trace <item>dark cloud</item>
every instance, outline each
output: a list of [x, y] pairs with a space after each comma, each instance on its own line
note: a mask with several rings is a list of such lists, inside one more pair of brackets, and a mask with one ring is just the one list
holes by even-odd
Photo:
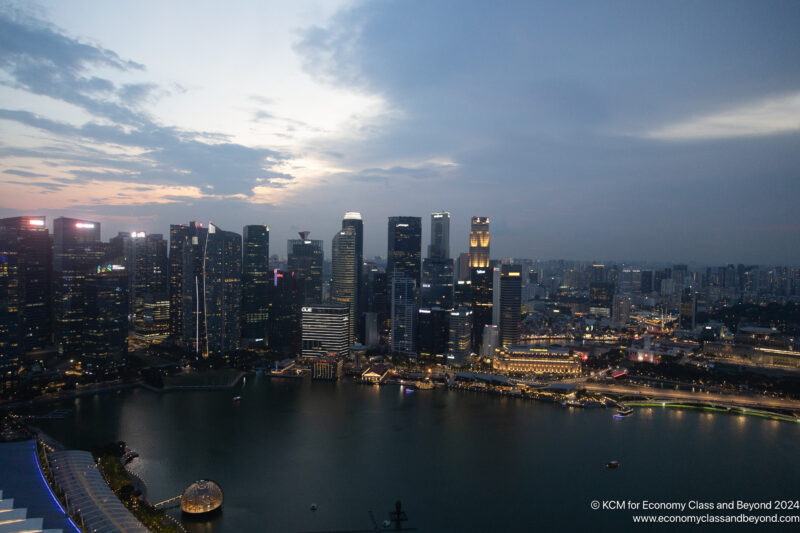
[[45, 177], [46, 176], [36, 173], [22, 170], [14, 169], [7, 169], [3, 171], [6, 174], [20, 176], [20, 177], [37, 178]]

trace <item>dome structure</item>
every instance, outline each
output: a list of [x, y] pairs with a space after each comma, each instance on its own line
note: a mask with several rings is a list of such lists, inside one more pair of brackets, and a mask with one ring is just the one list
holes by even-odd
[[192, 514], [203, 514], [212, 512], [220, 509], [223, 503], [223, 492], [220, 486], [216, 482], [209, 480], [198, 480], [190, 485], [181, 496], [180, 503], [181, 510], [185, 513]]

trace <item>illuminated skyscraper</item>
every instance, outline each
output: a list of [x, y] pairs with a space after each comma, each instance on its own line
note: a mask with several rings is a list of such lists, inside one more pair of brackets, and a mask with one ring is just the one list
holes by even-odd
[[54, 220], [54, 291], [55, 341], [60, 355], [66, 358], [80, 356], [84, 340], [83, 333], [86, 297], [84, 284], [86, 277], [102, 260], [105, 248], [100, 239], [100, 223], [63, 217]]
[[521, 281], [522, 269], [520, 264], [513, 265], [501, 265], [499, 304], [500, 308], [499, 321], [499, 333], [501, 346], [509, 346], [519, 344], [520, 336], [521, 290]]
[[200, 311], [198, 298], [202, 288], [200, 282], [202, 275], [202, 245], [205, 241], [207, 230], [198, 222], [193, 221], [188, 225], [170, 225], [169, 262], [169, 293], [170, 337], [173, 342], [196, 352], [198, 348], [196, 341], [199, 321], [196, 316]]
[[471, 337], [472, 339], [472, 310], [466, 307], [457, 307], [450, 312], [449, 323], [448, 348], [449, 353], [457, 359], [462, 359], [470, 354], [472, 350]]
[[0, 380], [5, 386], [6, 376], [13, 376], [17, 371], [17, 365], [22, 353], [21, 323], [22, 325], [21, 300], [21, 286], [19, 260], [19, 245], [17, 232], [10, 228], [0, 227], [0, 369], [2, 373]]
[[360, 269], [357, 263], [357, 230], [352, 226], [346, 226], [334, 236], [332, 244], [332, 281], [331, 300], [335, 303], [346, 305], [350, 310], [349, 328], [350, 332], [350, 344], [355, 343], [356, 310], [357, 306], [358, 282], [358, 273]]
[[350, 317], [350, 306], [339, 304], [307, 304], [302, 307], [302, 357], [347, 357], [350, 344], [351, 327], [349, 323]]
[[415, 349], [417, 319], [416, 284], [414, 280], [398, 272], [392, 278], [391, 321], [391, 345], [392, 351], [408, 354], [415, 354]]
[[351, 227], [355, 230], [356, 242], [355, 240], [356, 272], [355, 316], [355, 323], [353, 326], [356, 336], [359, 341], [363, 341], [363, 332], [361, 331], [362, 315], [365, 311], [366, 300], [361, 295], [363, 283], [364, 283], [362, 270], [364, 261], [363, 252], [363, 242], [364, 226], [361, 214], [357, 212], [347, 212], [342, 222], [342, 230]]
[[387, 274], [391, 284], [391, 279], [395, 271], [413, 281], [419, 289], [421, 269], [421, 218], [408, 216], [389, 217], [388, 232]]
[[449, 258], [449, 229], [450, 213], [443, 212], [431, 214], [431, 242], [428, 248], [428, 257], [423, 261], [422, 280], [420, 295], [421, 306], [426, 308], [439, 307], [446, 309], [453, 309], [453, 293], [454, 271], [453, 260]]
[[483, 343], [484, 326], [492, 325], [493, 297], [493, 269], [488, 267], [486, 268], [471, 268], [472, 309], [473, 311], [473, 347], [481, 347]]
[[323, 240], [309, 240], [309, 231], [299, 231], [300, 239], [288, 239], [287, 244], [287, 269], [295, 274], [301, 299], [307, 303], [320, 303], [323, 299], [323, 269], [324, 261]]
[[471, 222], [469, 257], [469, 266], [472, 268], [488, 268], [490, 264], [490, 248], [489, 217], [472, 217]]
[[270, 285], [272, 278], [269, 268], [269, 225], [249, 225], [243, 227], [242, 299], [242, 339], [244, 346], [252, 348], [265, 348], [268, 344], [269, 294]]
[[123, 257], [107, 257], [102, 264], [95, 267], [95, 272], [87, 274], [85, 281], [85, 304], [82, 355], [90, 359], [84, 362], [99, 365], [110, 363], [123, 363], [127, 357], [129, 325], [128, 321], [129, 307], [129, 281]]
[[204, 248], [203, 274], [204, 294], [204, 314], [206, 335], [205, 344], [205, 356], [222, 356], [239, 349], [241, 336], [241, 313], [242, 291], [241, 283], [242, 269], [242, 243], [241, 236], [235, 233], [221, 230], [210, 222]]
[[52, 325], [51, 321], [52, 303], [52, 271], [53, 265], [52, 242], [43, 216], [25, 216], [0, 219], [0, 229], [6, 228], [7, 234], [15, 243], [18, 264], [16, 284], [19, 292], [20, 312], [17, 332], [22, 353], [43, 348], [52, 342]]

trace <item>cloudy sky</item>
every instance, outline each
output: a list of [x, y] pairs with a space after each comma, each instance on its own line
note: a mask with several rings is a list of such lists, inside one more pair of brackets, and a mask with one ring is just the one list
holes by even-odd
[[103, 223], [103, 238], [131, 229], [168, 233], [168, 224], [201, 220], [238, 232], [244, 224], [270, 224], [273, 251], [285, 256], [285, 240], [303, 229], [329, 244], [345, 211], [361, 211], [365, 220], [365, 255], [385, 255], [388, 215], [422, 215], [427, 234], [430, 211], [452, 212], [452, 252], [465, 251], [470, 215], [492, 217], [492, 257], [509, 257], [800, 264], [800, 1], [524, 2], [294, 0], [290, 2], [96, 1], [0, 3], [0, 217], [21, 214], [85, 217]]

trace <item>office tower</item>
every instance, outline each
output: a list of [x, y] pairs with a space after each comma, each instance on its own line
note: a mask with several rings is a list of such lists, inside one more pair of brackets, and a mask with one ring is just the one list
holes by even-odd
[[469, 266], [472, 268], [488, 268], [490, 259], [489, 217], [472, 217], [471, 222], [469, 257]]
[[53, 267], [54, 289], [54, 333], [59, 355], [68, 358], [80, 356], [83, 344], [83, 335], [85, 300], [84, 284], [87, 274], [99, 264], [104, 254], [104, 246], [100, 240], [100, 223], [63, 217], [54, 220], [54, 256]]
[[421, 218], [408, 216], [389, 217], [388, 226], [387, 272], [390, 284], [392, 278], [396, 273], [410, 279], [419, 287], [421, 276]]
[[331, 298], [332, 302], [345, 305], [350, 309], [350, 318], [349, 322], [350, 334], [350, 345], [355, 343], [356, 314], [358, 286], [358, 274], [360, 267], [357, 263], [356, 249], [357, 245], [357, 234], [355, 228], [350, 225], [341, 230], [333, 237], [332, 248], [332, 277]]
[[415, 354], [417, 307], [416, 300], [416, 281], [397, 271], [392, 278], [391, 319], [391, 346], [393, 352]]
[[653, 271], [644, 270], [640, 272], [640, 289], [641, 293], [645, 295], [649, 295], [654, 289], [654, 284]]
[[52, 343], [52, 273], [53, 263], [52, 242], [43, 216], [25, 216], [0, 219], [0, 229], [6, 228], [17, 252], [17, 283], [20, 308], [20, 314], [17, 333], [20, 337], [20, 346], [23, 353], [42, 349]]
[[488, 267], [486, 268], [471, 268], [471, 275], [472, 302], [473, 318], [473, 346], [476, 347], [482, 346], [483, 342], [484, 326], [492, 324], [493, 312], [493, 269]]
[[500, 315], [499, 319], [500, 341], [503, 347], [519, 344], [520, 336], [521, 292], [521, 282], [522, 270], [520, 265], [502, 265], [500, 271]]
[[377, 267], [369, 271], [371, 296], [368, 312], [374, 312], [376, 316], [379, 339], [387, 345], [391, 343], [391, 289], [387, 283], [387, 273], [379, 270]]
[[[201, 243], [205, 241], [205, 235], [207, 231], [199, 222], [192, 221], [189, 225], [170, 225], [169, 260], [169, 310], [170, 322], [169, 335], [173, 343], [181, 345], [187, 350], [198, 351], [196, 336], [194, 332], [199, 323], [196, 316], [199, 311], [199, 301], [198, 297], [200, 288], [199, 278], [202, 274]], [[188, 313], [184, 322], [184, 312]], [[185, 266], [189, 269], [184, 271]]]
[[128, 283], [127, 292], [129, 300], [127, 308], [131, 318], [136, 341], [146, 344], [163, 341], [169, 333], [169, 296], [167, 243], [161, 234], [147, 234], [141, 230], [129, 233], [120, 233], [110, 240], [107, 254], [123, 266]]
[[426, 258], [423, 262], [422, 281], [420, 303], [421, 307], [441, 307], [447, 309], [453, 308], [454, 278], [454, 271], [452, 259], [440, 258]]
[[486, 324], [483, 328], [481, 347], [481, 356], [489, 358], [493, 358], [495, 356], [496, 350], [500, 348], [499, 329], [496, 325]]
[[450, 258], [450, 213], [447, 212], [431, 213], [431, 242], [428, 248], [428, 257], [434, 259], [446, 259]]
[[244, 346], [250, 348], [266, 348], [268, 344], [269, 292], [272, 277], [269, 268], [269, 225], [248, 225], [243, 227], [242, 298], [242, 341]]
[[222, 356], [239, 349], [241, 336], [242, 268], [242, 240], [240, 235], [233, 232], [224, 231], [210, 222], [206, 238], [203, 268], [204, 299], [203, 304], [206, 336], [205, 341], [205, 356]]
[[459, 254], [456, 266], [458, 280], [470, 280], [469, 253], [463, 252]]
[[127, 357], [128, 350], [129, 278], [124, 262], [124, 256], [105, 258], [101, 265], [95, 266], [95, 272], [87, 274], [84, 282], [85, 300], [82, 355], [91, 359], [85, 362], [100, 365], [111, 363], [122, 363]]
[[363, 332], [361, 327], [362, 321], [362, 315], [365, 311], [364, 302], [361, 293], [363, 282], [363, 276], [362, 269], [364, 260], [363, 251], [363, 241], [364, 227], [362, 218], [360, 213], [356, 212], [347, 212], [342, 222], [342, 230], [351, 227], [355, 230], [355, 257], [356, 279], [355, 310], [354, 316], [356, 321], [351, 325], [355, 333], [355, 339], [363, 340]]
[[416, 350], [420, 357], [443, 359], [448, 351], [449, 327], [449, 318], [450, 310], [439, 307], [423, 308], [418, 310], [417, 333], [417, 343]]
[[22, 308], [19, 257], [19, 243], [17, 231], [0, 226], [0, 369], [3, 373], [1, 378], [4, 384], [6, 375], [12, 375], [16, 372], [19, 359], [23, 352], [21, 331], [22, 321], [21, 306]]
[[539, 282], [539, 273], [535, 270], [529, 270], [528, 275], [528, 284], [531, 285], [537, 285]]
[[300, 316], [302, 303], [302, 299], [297, 278], [292, 271], [282, 271], [278, 269], [273, 269], [273, 284], [271, 289], [272, 295], [269, 316], [269, 347], [271, 352], [282, 357], [295, 357], [300, 353], [301, 329], [301, 320]]
[[501, 271], [501, 267], [492, 267], [492, 318], [491, 323], [495, 325], [499, 325], [500, 319], [500, 293]]
[[614, 295], [613, 302], [612, 319], [617, 327], [621, 327], [625, 325], [630, 316], [632, 307], [632, 300], [630, 296], [624, 295]]
[[291, 239], [287, 241], [287, 270], [294, 272], [300, 293], [300, 298], [306, 303], [318, 303], [323, 301], [323, 276], [324, 261], [323, 240], [309, 240], [310, 231], [299, 231], [300, 239]]
[[350, 324], [351, 306], [340, 304], [305, 304], [302, 308], [302, 357], [336, 357], [343, 358], [348, 355], [348, 349], [351, 344], [351, 329]]
[[473, 298], [471, 280], [458, 280], [454, 286], [454, 307], [461, 307], [472, 308]]
[[457, 307], [450, 312], [449, 322], [448, 351], [457, 360], [462, 359], [470, 354], [472, 350], [471, 337], [472, 339], [472, 310], [466, 307]]

